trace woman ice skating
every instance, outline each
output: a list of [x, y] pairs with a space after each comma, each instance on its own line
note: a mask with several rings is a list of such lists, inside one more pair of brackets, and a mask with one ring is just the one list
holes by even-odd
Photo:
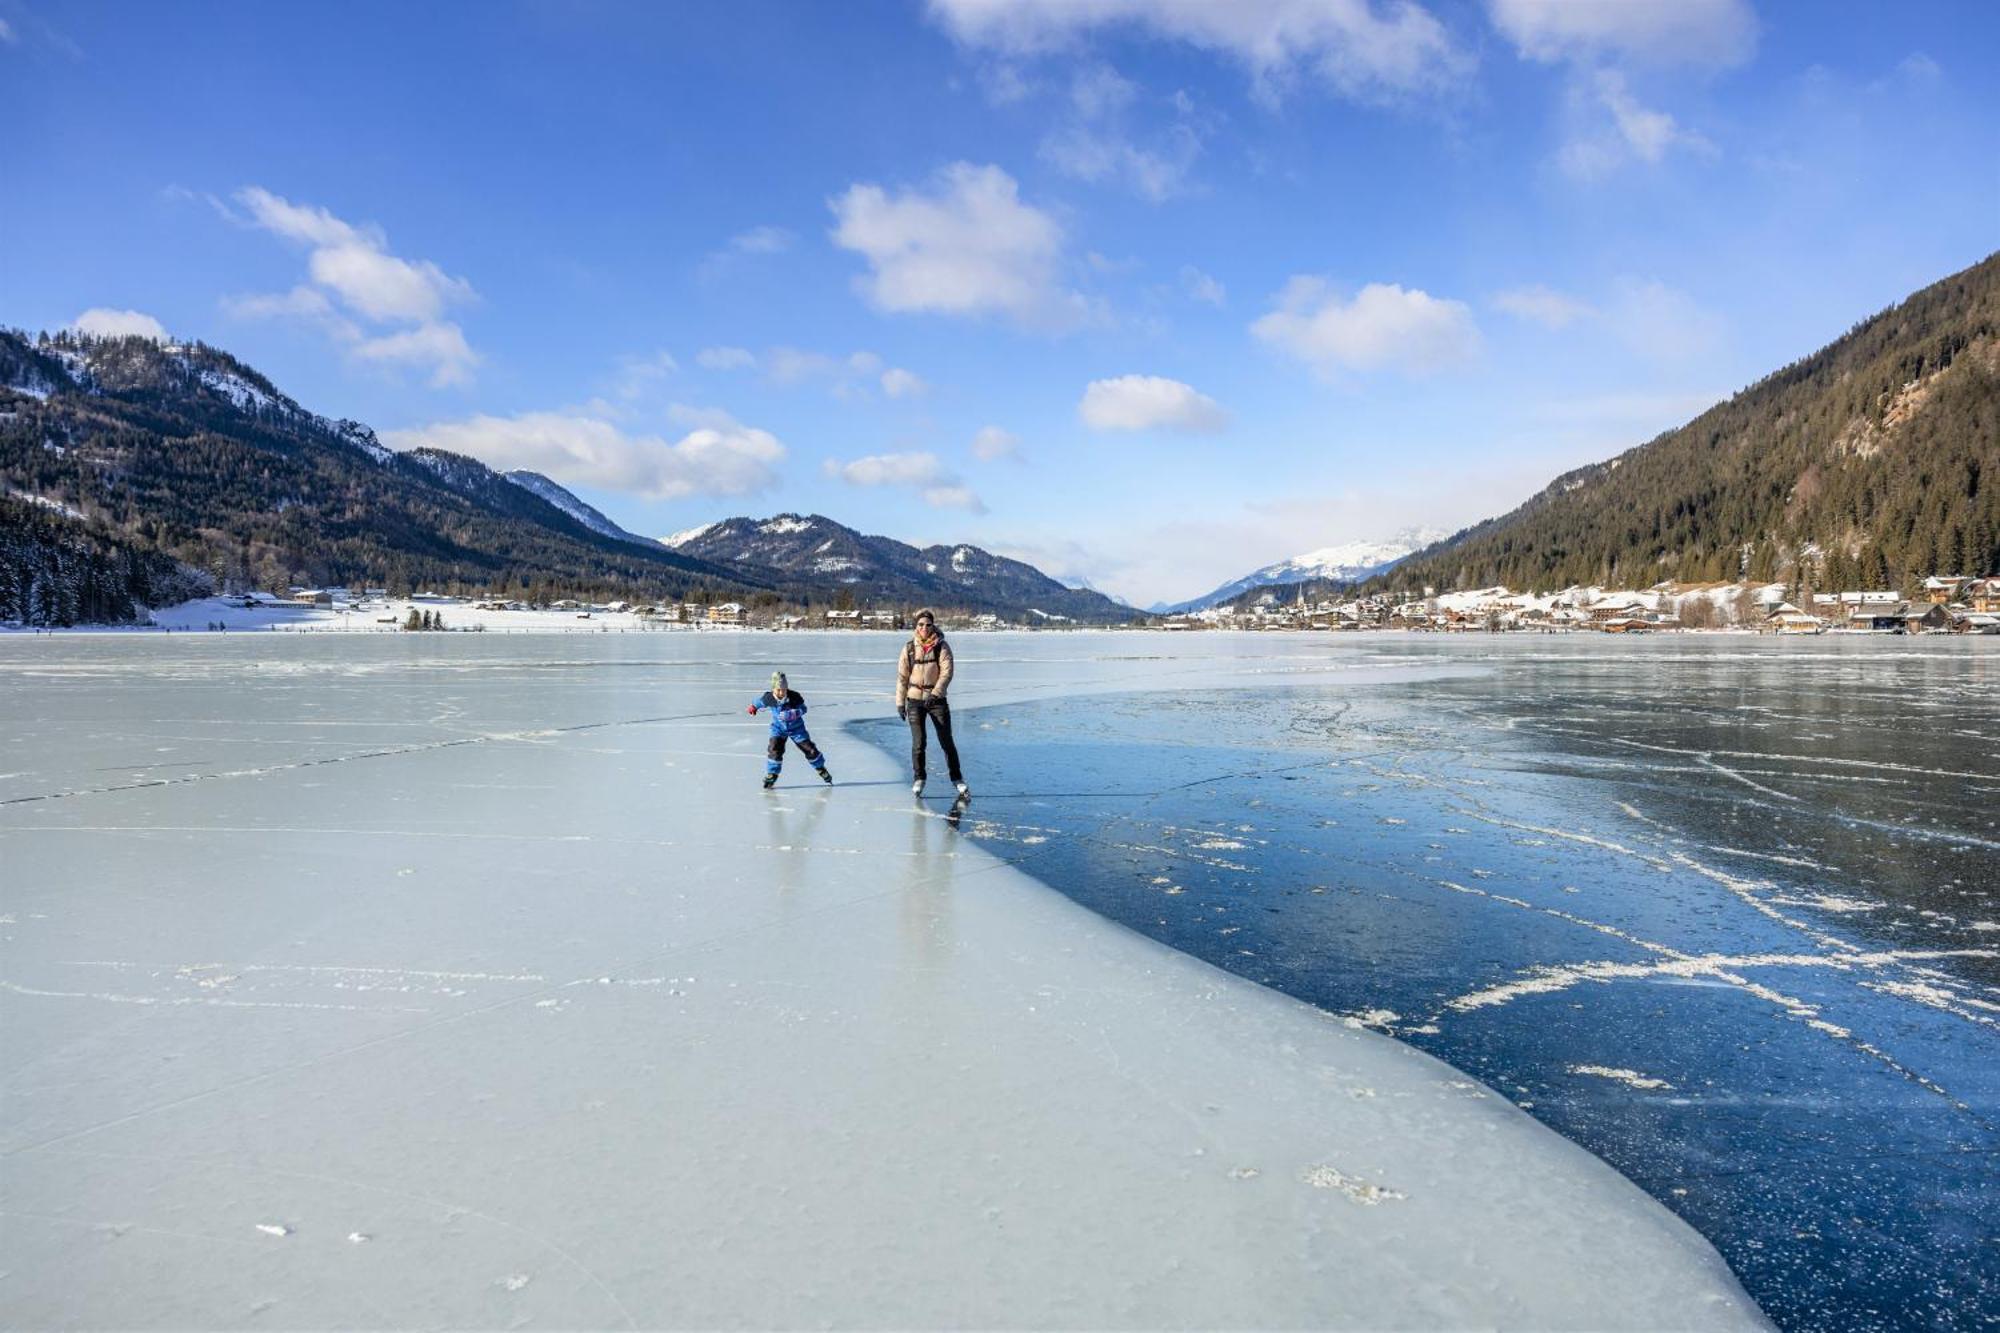
[[955, 670], [952, 650], [937, 628], [935, 613], [928, 608], [918, 611], [911, 640], [902, 647], [898, 663], [896, 697], [897, 712], [911, 727], [913, 794], [922, 795], [926, 782], [926, 748], [925, 719], [929, 719], [947, 763], [949, 776], [961, 801], [972, 796], [962, 776], [959, 757], [952, 737], [947, 692]]
[[823, 754], [810, 738], [803, 721], [807, 706], [804, 695], [790, 689], [784, 672], [774, 672], [770, 688], [747, 708], [747, 712], [754, 716], [761, 710], [770, 710], [766, 771], [762, 786], [767, 790], [775, 786], [780, 773], [787, 741], [794, 743], [826, 784], [832, 784], [832, 776], [826, 766]]

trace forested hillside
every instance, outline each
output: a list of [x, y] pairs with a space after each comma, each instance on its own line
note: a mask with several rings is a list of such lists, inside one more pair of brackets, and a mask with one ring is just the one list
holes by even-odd
[[165, 345], [141, 338], [95, 339], [65, 334], [37, 339], [0, 331], [0, 492], [32, 501], [0, 515], [0, 531], [14, 531], [23, 512], [78, 528], [75, 541], [166, 557], [238, 586], [281, 589], [294, 584], [339, 584], [537, 597], [614, 595], [637, 598], [751, 594], [769, 585], [754, 575], [597, 533], [543, 498], [470, 459], [428, 450], [403, 456], [383, 448], [365, 426], [310, 414], [234, 357], [200, 344]]
[[1663, 579], [1799, 579], [1819, 587], [1906, 587], [1934, 572], [1985, 574], [2000, 568], [2000, 255], [1996, 255], [1863, 322], [1828, 347], [1786, 367], [1681, 427], [1615, 458], [1568, 473], [1520, 507], [1412, 556], [1371, 586], [1403, 588], [1646, 586]]

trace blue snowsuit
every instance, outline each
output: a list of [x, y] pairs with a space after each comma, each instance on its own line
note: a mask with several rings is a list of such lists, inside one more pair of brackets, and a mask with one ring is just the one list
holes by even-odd
[[751, 706], [751, 712], [770, 710], [767, 750], [767, 774], [775, 775], [780, 772], [787, 740], [796, 745], [814, 769], [825, 770], [825, 757], [810, 738], [803, 721], [807, 708], [805, 697], [797, 690], [790, 690], [781, 703], [768, 689]]

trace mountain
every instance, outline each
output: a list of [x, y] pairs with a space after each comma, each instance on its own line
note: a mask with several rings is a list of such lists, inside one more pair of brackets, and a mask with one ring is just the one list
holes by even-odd
[[1209, 608], [1263, 588], [1310, 583], [1331, 585], [1356, 583], [1389, 570], [1411, 553], [1448, 535], [1436, 529], [1411, 528], [1383, 541], [1356, 540], [1315, 550], [1259, 569], [1219, 587], [1201, 597], [1174, 604], [1155, 604], [1154, 613], [1175, 614]]
[[295, 584], [366, 586], [547, 599], [572, 595], [650, 601], [704, 596], [777, 604], [923, 603], [1026, 620], [1123, 621], [1134, 613], [1097, 593], [1067, 588], [1027, 565], [968, 546], [917, 547], [857, 533], [820, 516], [728, 520], [662, 542], [632, 534], [546, 476], [526, 471], [499, 473], [473, 458], [435, 449], [389, 450], [366, 425], [313, 414], [230, 354], [202, 344], [0, 330], [0, 619], [52, 624], [120, 622], [219, 586], [282, 589]]
[[[138, 577], [156, 599], [172, 586], [164, 571], [186, 567], [218, 581], [276, 589], [295, 584], [334, 584], [530, 596], [609, 595], [646, 599], [709, 593], [742, 597], [773, 590], [769, 580], [625, 537], [609, 537], [534, 491], [469, 458], [433, 450], [393, 453], [364, 425], [310, 413], [236, 358], [206, 345], [0, 331], [0, 495], [28, 496], [42, 533], [31, 549], [47, 553], [46, 524], [57, 518], [111, 565], [156, 572]], [[30, 563], [28, 537], [12, 545], [5, 576], [19, 586]], [[0, 531], [16, 536], [26, 529], [20, 505], [0, 514]], [[125, 618], [88, 610], [79, 619]], [[82, 606], [66, 592], [61, 605]]]
[[786, 513], [762, 520], [739, 516], [662, 538], [668, 548], [732, 568], [761, 571], [781, 580], [845, 593], [858, 606], [932, 604], [942, 608], [989, 611], [1030, 622], [1060, 618], [1097, 623], [1130, 621], [1136, 613], [1098, 592], [1065, 586], [1030, 565], [968, 545], [915, 547], [883, 536], [867, 536], [823, 516]]
[[601, 535], [646, 546], [660, 546], [656, 540], [631, 533], [553, 480], [539, 473], [528, 470], [513, 470], [502, 474], [505, 479], [528, 490], [557, 508], [585, 527]]
[[1663, 579], [1797, 581], [1822, 589], [1910, 587], [1932, 572], [1982, 574], [2000, 569], [2000, 253], [1864, 321], [1828, 346], [1768, 376], [1684, 425], [1614, 458], [1565, 473], [1521, 506], [1413, 555], [1374, 583], [1385, 588], [1559, 587], [1572, 584], [1642, 588]]

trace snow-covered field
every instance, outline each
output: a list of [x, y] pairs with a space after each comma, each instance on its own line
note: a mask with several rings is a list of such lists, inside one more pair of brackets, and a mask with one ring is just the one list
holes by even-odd
[[[933, 801], [913, 804], [898, 765], [839, 726], [887, 711], [893, 647], [880, 636], [18, 635], [0, 642], [0, 1088], [0, 1318], [13, 1327], [428, 1326], [1715, 1327], [1760, 1319], [1707, 1243], [1609, 1168], [1446, 1065], [1116, 927], [1020, 874]], [[1177, 690], [1281, 678], [1370, 682], [1435, 666], [1353, 666], [1303, 637], [990, 636], [960, 640], [959, 706], [1094, 690]], [[774, 667], [789, 671], [840, 783], [824, 790], [795, 759], [775, 793], [758, 789], [765, 727], [741, 712]], [[976, 788], [979, 739], [962, 739]]]

